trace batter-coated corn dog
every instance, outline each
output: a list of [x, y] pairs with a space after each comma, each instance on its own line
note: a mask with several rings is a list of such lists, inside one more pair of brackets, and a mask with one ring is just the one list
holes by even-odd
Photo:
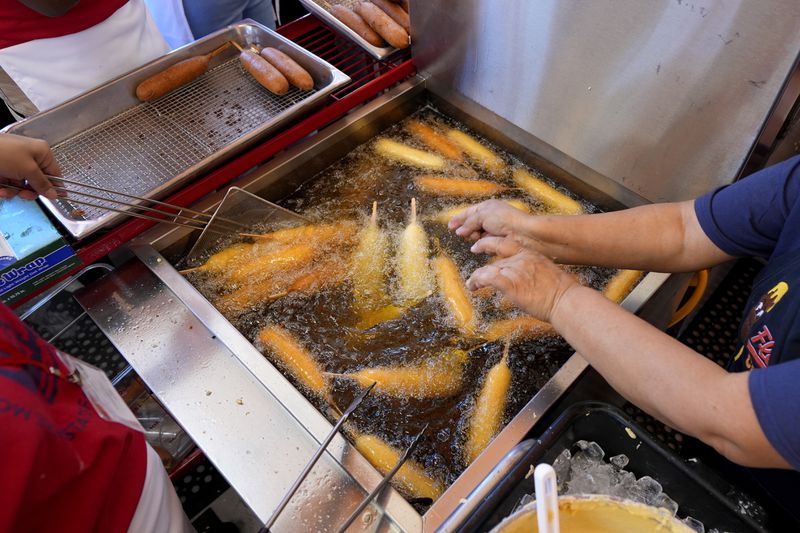
[[448, 158], [460, 162], [464, 162], [463, 151], [446, 137], [435, 130], [431, 127], [418, 120], [412, 120], [407, 123], [406, 127], [413, 135], [430, 148]]
[[361, 16], [342, 4], [334, 4], [329, 9], [330, 13], [370, 44], [377, 47], [384, 47], [386, 44], [383, 38], [372, 28], [367, 23]]
[[365, 368], [356, 372], [330, 375], [354, 381], [363, 387], [367, 387], [376, 382], [375, 392], [391, 396], [418, 398], [446, 398], [458, 393], [462, 387], [463, 369], [468, 360], [468, 354], [462, 350], [453, 348], [447, 351], [436, 358], [414, 366], [386, 366]]
[[388, 256], [388, 237], [377, 224], [377, 202], [373, 202], [372, 213], [369, 224], [363, 228], [358, 237], [358, 244], [353, 255], [351, 267], [354, 299], [354, 309], [360, 315], [373, 312], [388, 304], [388, 299], [385, 291], [386, 283], [386, 277], [385, 273]]
[[461, 148], [478, 164], [491, 172], [498, 174], [505, 170], [506, 166], [505, 162], [496, 154], [491, 150], [469, 135], [457, 129], [451, 129], [447, 131], [447, 137]]
[[328, 391], [328, 384], [319, 366], [312, 356], [297, 340], [292, 334], [278, 326], [272, 325], [266, 327], [259, 332], [258, 337], [259, 342], [268, 348], [281, 365], [305, 387], [319, 396], [330, 401]]
[[181, 273], [198, 272], [219, 273], [229, 269], [237, 262], [241, 262], [244, 258], [249, 260], [249, 255], [253, 250], [254, 244], [240, 242], [227, 247], [209, 257], [203, 265], [181, 271]]
[[642, 277], [643, 272], [638, 270], [620, 270], [610, 279], [604, 291], [604, 295], [611, 300], [620, 303]]
[[141, 101], [153, 101], [199, 77], [207, 71], [211, 61], [214, 57], [229, 47], [231, 43], [226, 43], [208, 54], [185, 59], [150, 77], [140, 83], [136, 89], [136, 96]]
[[314, 88], [314, 81], [310, 74], [293, 59], [283, 52], [277, 49], [270, 47], [266, 47], [261, 50], [260, 55], [279, 71], [292, 85], [304, 91], [308, 91]]
[[561, 192], [524, 170], [520, 169], [516, 169], [513, 173], [513, 178], [516, 184], [529, 194], [543, 203], [544, 205], [558, 213], [572, 215], [583, 213], [583, 208], [580, 203]]
[[508, 393], [511, 383], [511, 372], [507, 363], [509, 344], [506, 343], [501, 361], [492, 367], [486, 375], [485, 379], [471, 415], [467, 432], [467, 438], [464, 451], [465, 463], [470, 464], [480, 454], [499, 431], [506, 405]]
[[493, 196], [505, 192], [508, 188], [495, 182], [484, 180], [474, 180], [428, 175], [422, 175], [414, 177], [414, 184], [417, 189], [428, 194], [438, 196], [449, 196], [475, 198]]
[[365, 330], [387, 321], [399, 318], [405, 310], [405, 308], [390, 304], [388, 305], [376, 310], [362, 314], [356, 326], [359, 329]]
[[413, 166], [436, 170], [442, 170], [445, 166], [445, 162], [443, 158], [438, 155], [411, 147], [402, 143], [388, 139], [383, 138], [376, 141], [374, 147], [375, 151], [380, 155], [389, 159]]
[[230, 283], [243, 284], [253, 283], [289, 270], [295, 270], [301, 268], [310, 262], [314, 255], [314, 248], [305, 244], [298, 244], [269, 252], [255, 259], [242, 264], [230, 270], [225, 277]]
[[459, 331], [466, 336], [471, 337], [475, 335], [477, 323], [476, 313], [472, 302], [457, 266], [454, 262], [441, 248], [433, 262], [439, 289], [446, 306]]
[[552, 335], [556, 333], [550, 324], [539, 320], [529, 316], [520, 316], [512, 318], [497, 320], [491, 323], [481, 335], [482, 338], [488, 341], [494, 341], [502, 339], [519, 340], [529, 340]]
[[396, 259], [396, 267], [398, 278], [397, 299], [400, 307], [410, 307], [427, 297], [433, 291], [433, 282], [429, 264], [429, 251], [428, 238], [423, 228], [417, 220], [416, 207], [416, 198], [411, 199], [411, 215], [409, 223], [404, 230], [401, 236]]
[[358, 2], [355, 7], [356, 11], [367, 23], [371, 27], [384, 39], [392, 46], [399, 49], [407, 48], [410, 44], [409, 34], [401, 25], [396, 22], [387, 14], [377, 6], [370, 2]]
[[[430, 477], [416, 461], [408, 459], [398, 471], [392, 480], [413, 498], [429, 498], [435, 501], [443, 491], [443, 486], [441, 482]], [[380, 472], [384, 475], [392, 469], [399, 459], [401, 452], [381, 439], [373, 435], [365, 434], [354, 434], [354, 443], [357, 450]]]

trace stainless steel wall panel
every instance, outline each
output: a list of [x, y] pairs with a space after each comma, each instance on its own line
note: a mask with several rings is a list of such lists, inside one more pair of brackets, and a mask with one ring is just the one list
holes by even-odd
[[651, 201], [687, 199], [734, 179], [744, 163], [800, 51], [800, 3], [795, 0], [725, 0], [700, 2], [693, 0], [535, 0], [464, 0], [457, 2], [413, 1], [411, 11], [415, 61], [434, 93], [454, 91], [487, 108], [597, 172], [606, 175]]

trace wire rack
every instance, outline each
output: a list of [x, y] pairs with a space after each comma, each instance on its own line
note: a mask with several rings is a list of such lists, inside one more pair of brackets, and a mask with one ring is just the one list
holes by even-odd
[[[361, 48], [350, 40], [340, 36], [325, 25], [321, 24], [298, 36], [291, 39], [312, 53], [328, 62], [346, 74], [351, 78], [351, 82], [347, 85], [333, 93], [333, 98], [338, 101], [343, 99], [368, 83], [379, 78], [410, 58], [410, 51], [407, 49], [399, 52], [386, 59], [376, 60]], [[343, 0], [337, 3], [345, 4], [355, 3], [355, 0]]]
[[[262, 127], [265, 122], [310, 96], [316, 91], [301, 91], [295, 88], [285, 95], [277, 96], [265, 90], [241, 67], [237, 56], [212, 69], [186, 86], [154, 102], [138, 105], [68, 139], [54, 146], [53, 152], [66, 178], [104, 188], [137, 196], [142, 196], [198, 164], [216, 152]], [[65, 199], [57, 202], [65, 214], [80, 220], [94, 220], [107, 213], [104, 209], [78, 206]], [[98, 192], [68, 184], [71, 190], [93, 193]], [[113, 207], [117, 204], [98, 201], [101, 205]]]

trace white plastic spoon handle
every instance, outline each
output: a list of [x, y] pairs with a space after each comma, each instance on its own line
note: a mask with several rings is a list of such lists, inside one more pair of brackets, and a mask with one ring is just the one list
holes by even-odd
[[536, 466], [534, 473], [534, 482], [535, 486], [538, 529], [539, 533], [560, 533], [557, 486], [556, 475], [554, 470], [551, 465], [542, 463]]

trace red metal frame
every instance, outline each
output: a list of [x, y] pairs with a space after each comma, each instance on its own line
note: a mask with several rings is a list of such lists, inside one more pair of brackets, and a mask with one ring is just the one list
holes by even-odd
[[[278, 32], [329, 62], [350, 76], [352, 82], [334, 93], [326, 106], [241, 155], [227, 162], [163, 200], [177, 206], [189, 206], [213, 191], [232, 181], [245, 172], [265, 162], [292, 144], [331, 123], [355, 107], [371, 99], [397, 83], [415, 74], [416, 69], [408, 54], [384, 61], [376, 61], [351, 42], [339, 36], [311, 14], [278, 28]], [[139, 219], [131, 219], [114, 228], [104, 235], [77, 246], [76, 252], [83, 264], [68, 272], [39, 291], [16, 303], [16, 307], [88, 264], [92, 264], [128, 242], [155, 224], [155, 222]]]

